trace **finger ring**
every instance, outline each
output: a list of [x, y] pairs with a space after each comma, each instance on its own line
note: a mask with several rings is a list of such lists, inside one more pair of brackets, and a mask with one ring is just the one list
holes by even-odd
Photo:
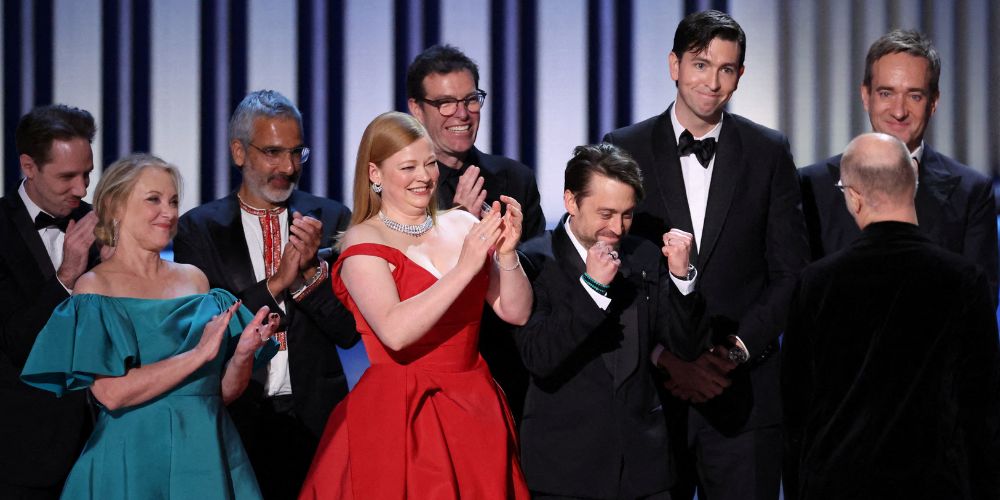
[[485, 241], [487, 238], [487, 236], [485, 235], [480, 235], [479, 238], [480, 240]]
[[612, 250], [608, 253], [611, 257], [613, 259], [617, 260], [619, 256], [617, 251]]

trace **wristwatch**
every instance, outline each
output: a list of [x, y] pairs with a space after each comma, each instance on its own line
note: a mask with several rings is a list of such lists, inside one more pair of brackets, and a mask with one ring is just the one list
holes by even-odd
[[746, 362], [749, 358], [749, 354], [747, 350], [742, 346], [738, 344], [734, 343], [729, 349], [728, 354], [729, 360], [737, 364], [741, 364]]

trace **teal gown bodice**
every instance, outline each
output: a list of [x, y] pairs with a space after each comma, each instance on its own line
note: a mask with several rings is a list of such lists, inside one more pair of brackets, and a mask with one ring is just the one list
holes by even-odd
[[[232, 356], [243, 328], [254, 316], [242, 305], [230, 322], [218, 355], [170, 390], [142, 404], [111, 411], [101, 406], [94, 431], [68, 477], [61, 497], [67, 499], [231, 499], [261, 499], [254, 472], [222, 400], [221, 380], [227, 360]], [[21, 376], [26, 383], [57, 394], [88, 388], [98, 376], [123, 376], [131, 368], [142, 367], [195, 348], [208, 321], [234, 303], [236, 298], [225, 290], [213, 289], [207, 293], [167, 299], [121, 298], [90, 294], [74, 295], [62, 303], [54, 312], [44, 329], [40, 332]], [[277, 349], [272, 340], [256, 353], [255, 365], [267, 362]]]

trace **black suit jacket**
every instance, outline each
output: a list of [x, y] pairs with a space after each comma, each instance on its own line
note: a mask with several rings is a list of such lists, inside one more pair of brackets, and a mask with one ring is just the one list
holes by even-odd
[[[329, 283], [324, 283], [299, 303], [286, 296], [284, 300], [286, 311], [282, 316], [282, 327], [287, 331], [290, 374], [295, 413], [318, 439], [333, 408], [347, 393], [349, 387], [335, 346], [350, 347], [359, 339], [353, 317], [334, 296]], [[199, 267], [207, 276], [211, 286], [230, 290], [253, 312], [265, 304], [274, 312], [283, 313], [266, 287], [266, 280], [256, 281], [243, 229], [238, 200], [234, 193], [226, 197], [191, 210], [180, 219], [178, 233], [174, 241], [175, 260]], [[289, 209], [303, 214], [318, 210], [316, 217], [323, 223], [323, 238], [320, 247], [331, 245], [336, 234], [346, 229], [350, 219], [350, 211], [338, 202], [295, 190], [289, 199]], [[228, 408], [240, 431], [253, 425], [265, 394], [266, 366], [255, 372], [247, 389], [242, 396]]]
[[[778, 132], [759, 125], [737, 115], [725, 113], [716, 153], [700, 246], [692, 260], [698, 269], [698, 289], [705, 298], [716, 343], [730, 334], [738, 334], [754, 358], [774, 350], [787, 318], [788, 307], [798, 273], [807, 263], [808, 247], [795, 168], [785, 137]], [[669, 109], [662, 114], [606, 135], [605, 140], [626, 149], [642, 168], [646, 197], [637, 207], [631, 233], [645, 237], [660, 247], [663, 233], [673, 227], [694, 233]], [[747, 419], [742, 397], [735, 399], [741, 408], [710, 403], [698, 409], [727, 434], [747, 428], [778, 424], [781, 419], [777, 364], [773, 356], [765, 361], [753, 361], [733, 373], [734, 385], [727, 392], [737, 395], [750, 390], [744, 384], [752, 383], [753, 406]], [[736, 420], [729, 418], [733, 412], [741, 414]]]
[[593, 498], [617, 498], [621, 482], [638, 498], [668, 489], [674, 481], [661, 402], [654, 384], [650, 354], [653, 343], [659, 342], [687, 360], [696, 356], [704, 339], [698, 337], [698, 324], [704, 304], [696, 293], [683, 298], [670, 282], [659, 248], [640, 238], [625, 236], [620, 247], [622, 264], [609, 292], [612, 300], [607, 312], [599, 307], [579, 282], [586, 267], [569, 238], [564, 224], [522, 245], [524, 267], [532, 281], [535, 300], [533, 312], [527, 324], [514, 335], [531, 377], [521, 429], [522, 464], [530, 490], [549, 494]]
[[[70, 296], [56, 278], [56, 271], [17, 191], [13, 191], [0, 200], [0, 272], [0, 398], [5, 408], [0, 414], [0, 468], [4, 472], [0, 485], [5, 483], [37, 488], [56, 487], [64, 481], [90, 433], [92, 422], [85, 391], [73, 391], [60, 398], [51, 393], [31, 387], [21, 382], [19, 377], [39, 331], [44, 327], [56, 306]], [[84, 203], [69, 215], [76, 221], [90, 211], [90, 205]], [[91, 249], [90, 268], [97, 263], [98, 257], [96, 249]]]
[[[486, 202], [491, 204], [499, 199], [500, 195], [512, 196], [521, 204], [524, 217], [522, 225], [523, 242], [545, 231], [545, 218], [540, 205], [540, 199], [534, 171], [521, 163], [503, 156], [486, 154], [473, 147], [470, 151], [462, 168], [457, 171], [448, 172], [451, 168], [441, 165], [439, 170], [448, 178], [457, 177], [464, 173], [469, 166], [478, 166], [484, 181], [484, 188], [487, 192]], [[437, 191], [439, 208], [452, 208], [455, 191], [455, 181], [446, 181], [440, 183]]]
[[[919, 184], [915, 201], [920, 228], [929, 239], [947, 249], [965, 256], [984, 268], [991, 284], [993, 300], [997, 300], [997, 285], [1000, 262], [998, 255], [997, 224], [992, 184], [987, 177], [925, 145], [918, 175]], [[834, 185], [840, 178], [841, 154], [799, 170], [803, 201], [813, 259], [817, 259], [846, 247], [859, 236], [860, 231], [847, 209], [843, 195]]]
[[1000, 364], [996, 320], [985, 274], [968, 260], [932, 243], [919, 228], [898, 221], [870, 224], [849, 247], [812, 264], [802, 273], [783, 347], [782, 381], [786, 418], [786, 498], [819, 499], [864, 498], [951, 499], [1000, 499]]

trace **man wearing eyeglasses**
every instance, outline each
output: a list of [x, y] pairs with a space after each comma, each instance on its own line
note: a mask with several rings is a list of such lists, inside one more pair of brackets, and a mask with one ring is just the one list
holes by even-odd
[[434, 145], [440, 170], [437, 193], [440, 207], [447, 208], [460, 205], [477, 217], [484, 202], [491, 204], [502, 195], [511, 196], [520, 202], [524, 212], [522, 242], [539, 234], [545, 229], [545, 219], [541, 209], [534, 172], [523, 164], [509, 158], [483, 153], [474, 146], [486, 93], [478, 88], [479, 80], [478, 66], [461, 51], [451, 45], [434, 45], [417, 56], [408, 69], [406, 82], [409, 110], [426, 128]]
[[[448, 45], [436, 45], [426, 49], [414, 59], [408, 69], [406, 82], [409, 110], [426, 128], [435, 148], [440, 174], [437, 187], [438, 205], [443, 208], [461, 207], [478, 217], [484, 204], [490, 205], [502, 195], [510, 196], [520, 202], [524, 214], [522, 242], [544, 232], [545, 222], [534, 172], [520, 162], [502, 156], [483, 153], [474, 146], [486, 93], [479, 88], [479, 72], [477, 64], [455, 47]], [[497, 318], [490, 308], [486, 308], [481, 326], [480, 349], [494, 376], [506, 393], [515, 419], [519, 421], [528, 384], [528, 374], [522, 363], [513, 340], [511, 327]]]
[[244, 395], [228, 407], [241, 435], [265, 498], [295, 498], [301, 486], [332, 408], [348, 393], [347, 381], [335, 347], [350, 347], [359, 339], [352, 315], [337, 301], [328, 283], [329, 263], [317, 257], [318, 248], [332, 245], [334, 236], [347, 228], [351, 212], [338, 202], [299, 191], [295, 187], [311, 151], [303, 144], [301, 114], [287, 98], [273, 90], [252, 91], [238, 106], [229, 123], [230, 153], [243, 177], [237, 192], [192, 210], [181, 217], [174, 247], [176, 261], [197, 265], [207, 276], [211, 286], [230, 290], [253, 311], [264, 305], [281, 314], [278, 338], [281, 350], [268, 364], [257, 368]]

